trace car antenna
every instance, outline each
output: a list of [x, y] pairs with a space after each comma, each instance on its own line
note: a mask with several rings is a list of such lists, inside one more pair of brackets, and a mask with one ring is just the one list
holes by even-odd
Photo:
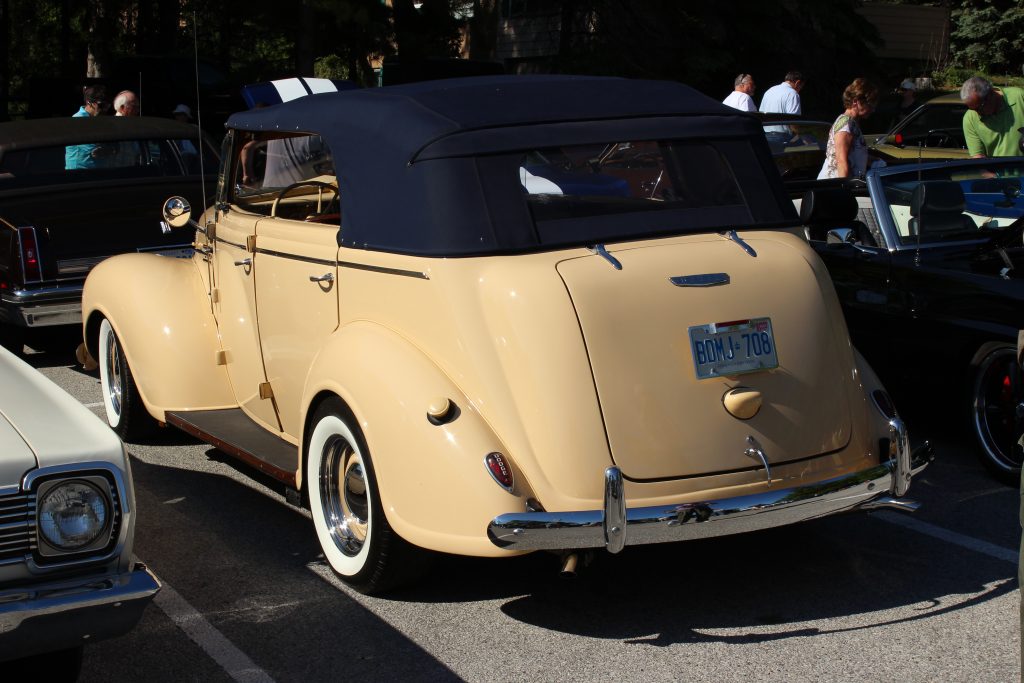
[[193, 9], [193, 17], [194, 61], [195, 92], [196, 98], [196, 120], [197, 148], [199, 160], [200, 176], [200, 185], [202, 200], [202, 211], [205, 212], [207, 207], [206, 188], [206, 181], [204, 163], [204, 155], [201, 122], [201, 110], [199, 80], [198, 63], [198, 45], [197, 32], [196, 11]]
[[[916, 248], [914, 258], [914, 266], [920, 266], [920, 252], [921, 244], [922, 222], [922, 217], [918, 215], [918, 221], [916, 233]], [[918, 182], [919, 186], [923, 182], [922, 171], [922, 148], [919, 144], [918, 176]]]

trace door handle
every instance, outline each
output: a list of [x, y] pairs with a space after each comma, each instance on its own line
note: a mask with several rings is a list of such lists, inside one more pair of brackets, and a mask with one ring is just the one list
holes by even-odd
[[321, 283], [332, 283], [334, 280], [334, 275], [331, 273], [327, 273], [321, 276], [309, 276], [309, 280], [312, 282]]
[[234, 266], [241, 266], [248, 267], [252, 265], [252, 258], [247, 257], [247, 258], [238, 261], [234, 261]]

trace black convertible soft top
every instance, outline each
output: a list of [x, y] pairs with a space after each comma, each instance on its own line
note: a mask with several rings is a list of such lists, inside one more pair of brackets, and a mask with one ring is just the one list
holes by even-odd
[[[526, 150], [627, 140], [693, 139], [726, 141], [723, 150], [742, 189], [749, 214], [743, 225], [713, 225], [705, 211], [700, 224], [703, 229], [776, 225], [797, 219], [784, 192], [758, 119], [725, 106], [687, 86], [672, 82], [574, 76], [490, 76], [414, 83], [388, 87], [312, 95], [270, 107], [235, 114], [226, 122], [229, 129], [320, 134], [333, 152], [343, 206], [339, 245], [427, 255], [465, 255], [549, 248], [536, 233], [518, 181], [520, 155]], [[665, 211], [658, 226], [645, 229], [648, 234], [686, 232], [685, 218]], [[636, 238], [638, 233], [610, 228], [589, 241]]]

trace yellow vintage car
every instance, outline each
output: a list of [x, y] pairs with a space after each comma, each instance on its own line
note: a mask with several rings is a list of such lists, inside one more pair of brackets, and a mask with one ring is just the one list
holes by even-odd
[[880, 158], [890, 162], [903, 162], [920, 160], [931, 161], [946, 159], [964, 159], [969, 157], [962, 127], [963, 114], [968, 110], [956, 92], [932, 98], [913, 111], [894, 126], [892, 130], [869, 145], [872, 157]]
[[432, 551], [502, 558], [537, 550], [555, 551], [570, 571], [583, 552], [752, 531], [856, 509], [915, 507], [902, 496], [927, 458], [911, 452], [905, 427], [875, 374], [853, 347], [827, 270], [806, 242], [790, 233], [799, 221], [773, 164], [760, 122], [679, 84], [604, 78], [507, 76], [463, 79], [313, 95], [235, 115], [229, 120], [217, 197], [198, 222], [180, 197], [163, 207], [169, 229], [192, 226], [197, 254], [189, 261], [137, 254], [109, 258], [92, 271], [84, 288], [83, 323], [86, 350], [98, 361], [107, 420], [129, 440], [158, 422], [182, 428], [286, 484], [293, 501], [307, 503], [326, 559], [340, 577], [362, 592], [382, 591], [414, 578]]

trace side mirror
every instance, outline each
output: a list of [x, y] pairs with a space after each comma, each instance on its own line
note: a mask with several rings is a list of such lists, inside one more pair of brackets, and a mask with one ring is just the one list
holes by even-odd
[[858, 241], [856, 232], [850, 228], [835, 228], [828, 231], [826, 238], [826, 244], [853, 244]]
[[179, 228], [190, 225], [196, 229], [205, 233], [205, 230], [197, 223], [191, 219], [191, 207], [189, 202], [181, 196], [175, 196], [166, 200], [162, 208], [162, 215], [164, 220], [161, 223], [161, 228], [163, 233], [169, 233], [172, 229]]

